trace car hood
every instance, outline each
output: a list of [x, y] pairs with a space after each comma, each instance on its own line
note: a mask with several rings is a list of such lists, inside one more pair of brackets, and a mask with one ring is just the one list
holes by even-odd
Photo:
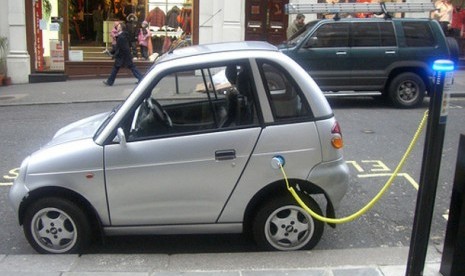
[[287, 43], [286, 43], [282, 43], [276, 46], [279, 50], [290, 48], [289, 47]]
[[56, 145], [76, 140], [84, 139], [93, 137], [93, 136], [99, 127], [108, 116], [109, 112], [102, 113], [92, 116], [85, 118], [70, 124], [58, 130], [50, 142], [45, 146], [47, 147]]

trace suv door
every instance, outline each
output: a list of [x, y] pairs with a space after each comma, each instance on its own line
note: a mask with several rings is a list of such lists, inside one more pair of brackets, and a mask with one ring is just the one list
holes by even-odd
[[309, 72], [313, 79], [315, 80], [322, 90], [329, 91], [329, 90], [338, 91], [339, 87], [348, 85], [350, 81], [351, 59], [349, 45], [349, 29], [350, 24], [347, 22], [326, 22], [321, 25], [312, 33], [307, 38], [296, 51], [287, 53], [302, 66], [305, 70]]
[[351, 25], [351, 54], [352, 62], [351, 75], [353, 90], [374, 90], [378, 91], [383, 89], [389, 74], [390, 67], [399, 60], [399, 50], [397, 45], [396, 38], [392, 21], [378, 22], [368, 22], [353, 22]]

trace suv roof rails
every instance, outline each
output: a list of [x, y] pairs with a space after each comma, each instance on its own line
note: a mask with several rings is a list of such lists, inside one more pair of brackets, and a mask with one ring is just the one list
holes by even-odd
[[285, 10], [286, 14], [309, 13], [331, 13], [336, 14], [334, 20], [339, 20], [339, 13], [369, 13], [384, 14], [386, 19], [391, 18], [390, 13], [401, 12], [425, 12], [432, 11], [436, 9], [433, 2], [419, 3], [396, 3], [388, 2], [390, 3], [381, 2], [379, 3], [326, 3], [302, 4], [285, 4]]

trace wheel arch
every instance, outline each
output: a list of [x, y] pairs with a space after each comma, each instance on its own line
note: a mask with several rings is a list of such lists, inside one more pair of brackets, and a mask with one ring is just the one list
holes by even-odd
[[[245, 210], [243, 222], [243, 232], [247, 233], [251, 228], [252, 223], [256, 214], [256, 210], [266, 202], [268, 198], [274, 197], [288, 193], [290, 195], [289, 191], [287, 190], [285, 180], [279, 180], [269, 184], [256, 193], [249, 202]], [[326, 216], [331, 218], [335, 218], [335, 210], [333, 205], [330, 199], [326, 194], [323, 189], [312, 183], [305, 180], [297, 179], [289, 179], [289, 182], [297, 184], [301, 190], [305, 193], [313, 195], [320, 194], [324, 195], [326, 202]], [[335, 228], [335, 224], [327, 224], [334, 228]]]
[[96, 211], [92, 206], [88, 200], [81, 195], [71, 190], [61, 187], [43, 187], [38, 189], [31, 191], [23, 200], [20, 205], [18, 213], [19, 224], [23, 225], [26, 212], [29, 206], [41, 198], [54, 197], [65, 199], [70, 201], [80, 207], [85, 214], [88, 219], [91, 226], [92, 233], [97, 233], [99, 237], [103, 235], [103, 229], [101, 221]]
[[418, 75], [423, 81], [425, 85], [425, 89], [428, 93], [428, 96], [432, 86], [432, 81], [429, 77], [429, 74], [427, 69], [421, 66], [406, 66], [404, 67], [397, 67], [391, 70], [389, 74], [385, 84], [382, 93], [385, 94], [389, 93], [389, 87], [393, 79], [397, 76], [403, 73], [414, 73]]

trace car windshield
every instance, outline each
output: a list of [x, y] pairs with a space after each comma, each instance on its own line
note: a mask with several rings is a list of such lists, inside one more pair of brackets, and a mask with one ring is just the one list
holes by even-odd
[[310, 29], [311, 29], [321, 20], [316, 20], [308, 23], [302, 28], [297, 31], [287, 42], [287, 45], [290, 46], [294, 46], [300, 43], [306, 36], [306, 35]]

